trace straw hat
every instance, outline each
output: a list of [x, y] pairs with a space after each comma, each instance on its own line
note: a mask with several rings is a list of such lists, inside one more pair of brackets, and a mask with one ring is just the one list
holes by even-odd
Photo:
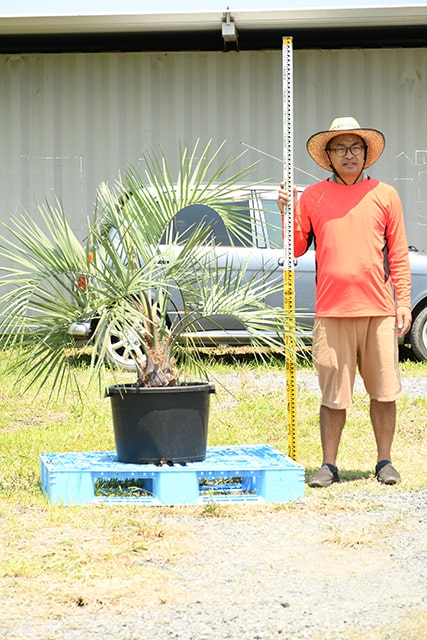
[[338, 135], [347, 134], [354, 134], [360, 136], [364, 141], [367, 147], [366, 156], [364, 167], [369, 167], [376, 162], [384, 150], [385, 142], [384, 136], [379, 130], [368, 128], [361, 128], [357, 120], [352, 117], [338, 117], [333, 120], [329, 130], [319, 132], [311, 136], [307, 142], [307, 151], [316, 163], [326, 170], [331, 170], [331, 165], [328, 155], [325, 150], [330, 140]]

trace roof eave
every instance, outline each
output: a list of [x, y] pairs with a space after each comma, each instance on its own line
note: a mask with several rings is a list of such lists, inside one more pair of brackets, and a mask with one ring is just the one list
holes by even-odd
[[[183, 32], [206, 31], [220, 29], [224, 16], [223, 12], [172, 13], [162, 13], [37, 16], [0, 16], [0, 34], [8, 35], [102, 33], [161, 32]], [[416, 26], [427, 25], [427, 5], [425, 6], [379, 7], [332, 9], [298, 9], [259, 11], [232, 11], [231, 15], [239, 30], [267, 30], [283, 28], [284, 33], [290, 33], [294, 29], [317, 29], [329, 27], [359, 27]]]

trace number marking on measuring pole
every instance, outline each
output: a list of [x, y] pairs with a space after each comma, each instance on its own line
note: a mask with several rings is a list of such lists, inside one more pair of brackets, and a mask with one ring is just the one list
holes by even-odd
[[288, 328], [285, 335], [286, 359], [286, 384], [287, 406], [288, 444], [288, 454], [292, 459], [297, 460], [296, 407], [296, 366], [295, 313], [295, 294], [293, 244], [293, 188], [294, 184], [293, 173], [293, 82], [292, 37], [284, 37], [282, 53], [283, 89], [283, 179], [290, 196], [289, 202], [285, 210], [283, 231], [285, 260], [284, 267], [284, 309], [288, 319]]

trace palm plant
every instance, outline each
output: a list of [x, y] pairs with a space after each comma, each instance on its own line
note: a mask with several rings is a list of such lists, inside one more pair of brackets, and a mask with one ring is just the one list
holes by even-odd
[[[245, 278], [247, 265], [220, 265], [211, 229], [203, 220], [173, 238], [170, 229], [177, 212], [196, 203], [214, 208], [223, 221], [231, 240], [243, 234], [239, 209], [230, 205], [236, 184], [247, 178], [252, 166], [235, 171], [236, 162], [243, 156], [221, 158], [223, 147], [212, 152], [210, 142], [203, 150], [180, 148], [178, 176], [173, 177], [164, 154], [148, 151], [143, 158], [145, 167], [143, 176], [133, 167], [128, 169], [112, 188], [104, 184], [99, 188], [94, 219], [89, 223], [86, 241], [82, 244], [73, 232], [60, 203], [39, 205], [40, 224], [27, 212], [12, 218], [0, 238], [0, 257], [10, 265], [2, 268], [0, 311], [2, 319], [2, 347], [13, 347], [18, 379], [38, 390], [49, 382], [52, 392], [78, 388], [76, 369], [79, 351], [69, 329], [76, 323], [93, 322], [94, 331], [89, 339], [90, 371], [100, 380], [105, 361], [108, 332], [117, 331], [127, 348], [134, 353], [138, 386], [177, 386], [182, 379], [181, 370], [207, 377], [191, 335], [203, 320], [225, 315], [235, 317], [252, 337], [254, 344], [284, 349], [283, 337], [291, 325], [283, 310], [267, 307], [262, 301], [267, 294], [261, 273]], [[177, 298], [180, 302], [180, 313], [173, 313]], [[136, 336], [140, 349], [132, 349]]]

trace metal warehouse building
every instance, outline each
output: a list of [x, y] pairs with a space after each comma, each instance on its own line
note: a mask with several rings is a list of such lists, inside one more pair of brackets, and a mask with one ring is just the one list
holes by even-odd
[[35, 208], [35, 203], [58, 195], [77, 233], [83, 235], [87, 216], [93, 211], [97, 186], [103, 181], [114, 181], [129, 163], [137, 164], [144, 147], [160, 144], [174, 163], [179, 142], [226, 142], [227, 151], [238, 153], [247, 148], [246, 162], [260, 160], [257, 177], [278, 183], [282, 173], [282, 37], [292, 35], [294, 52], [294, 140], [295, 180], [302, 185], [326, 176], [305, 153], [305, 140], [315, 131], [328, 128], [334, 116], [354, 115], [362, 125], [382, 129], [387, 139], [386, 152], [370, 173], [396, 187], [403, 201], [410, 244], [427, 250], [427, 4], [392, 3], [387, 7], [365, 6], [315, 10], [307, 7], [270, 10], [170, 13], [26, 16], [0, 15], [0, 216], [4, 219], [21, 208]]

